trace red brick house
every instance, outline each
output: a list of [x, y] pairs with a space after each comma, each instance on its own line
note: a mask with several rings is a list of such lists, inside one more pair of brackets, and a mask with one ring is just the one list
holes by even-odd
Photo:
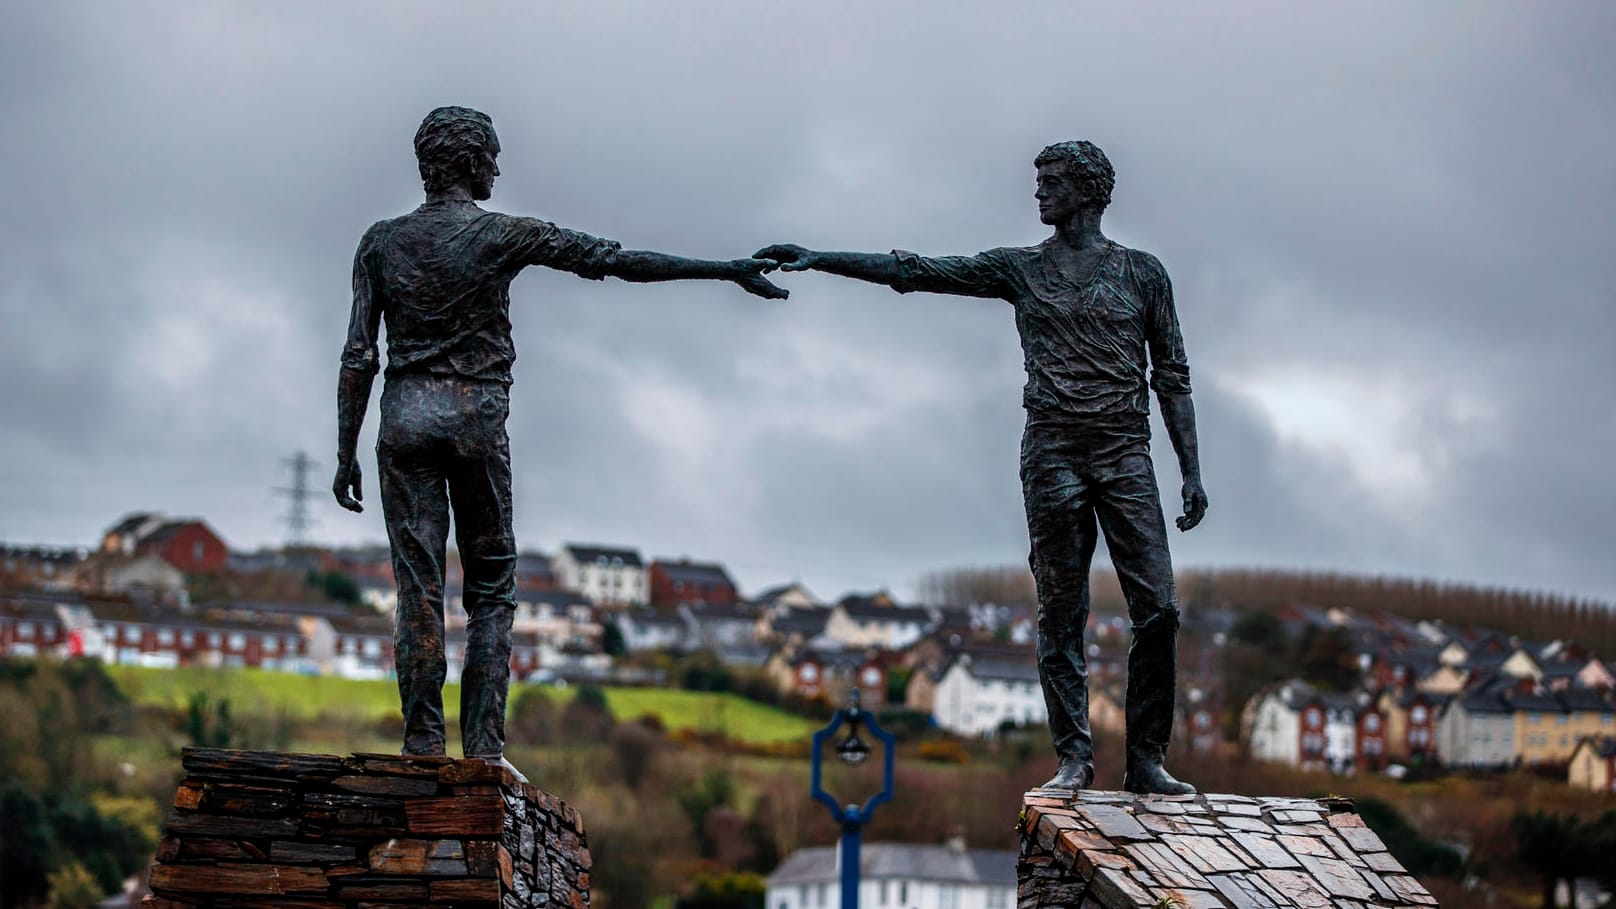
[[206, 573], [224, 569], [229, 558], [229, 547], [205, 522], [198, 518], [170, 519], [153, 513], [136, 513], [127, 516], [104, 535], [101, 549], [103, 553], [130, 556], [145, 554], [155, 554], [181, 571], [188, 573]]
[[670, 611], [685, 603], [702, 603], [728, 606], [737, 603], [738, 595], [734, 583], [723, 566], [717, 563], [698, 563], [686, 559], [674, 560], [654, 560], [650, 567], [649, 576], [651, 605], [659, 611]]

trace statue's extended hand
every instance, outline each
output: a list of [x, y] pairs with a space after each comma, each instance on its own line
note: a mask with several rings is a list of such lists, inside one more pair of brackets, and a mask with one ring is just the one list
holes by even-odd
[[768, 299], [785, 299], [789, 297], [789, 291], [769, 281], [764, 275], [778, 267], [780, 263], [763, 257], [735, 260], [732, 264], [738, 272], [731, 280], [749, 293]]
[[340, 458], [333, 485], [333, 492], [337, 501], [341, 507], [354, 512], [362, 512], [361, 470], [357, 461], [351, 458]]
[[778, 263], [783, 270], [789, 272], [807, 270], [817, 266], [817, 254], [813, 251], [794, 244], [777, 244], [763, 248], [754, 254], [755, 258], [772, 260]]
[[1176, 519], [1176, 526], [1182, 531], [1187, 531], [1198, 525], [1204, 516], [1209, 504], [1207, 496], [1198, 478], [1184, 481], [1182, 492], [1184, 513]]

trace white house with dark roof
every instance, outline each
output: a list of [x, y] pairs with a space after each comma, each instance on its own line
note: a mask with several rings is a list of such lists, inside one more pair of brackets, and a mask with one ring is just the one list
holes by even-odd
[[1437, 753], [1443, 764], [1449, 767], [1497, 768], [1513, 764], [1516, 757], [1514, 687], [1519, 682], [1507, 676], [1500, 676], [1478, 683], [1474, 688], [1453, 698], [1442, 712], [1437, 729]]
[[562, 588], [580, 593], [598, 605], [631, 605], [649, 602], [647, 570], [637, 550], [619, 547], [570, 543], [565, 545], [553, 561], [556, 576]]
[[631, 652], [654, 650], [682, 650], [688, 646], [688, 627], [684, 619], [679, 616], [655, 612], [647, 608], [622, 611], [612, 617], [622, 635], [625, 648]]
[[[941, 845], [889, 843], [866, 843], [861, 847], [859, 905], [868, 909], [1013, 909], [1016, 902], [1016, 851], [966, 849], [960, 840]], [[766, 878], [765, 909], [833, 909], [841, 905], [839, 856], [836, 847], [815, 847], [797, 850]]]
[[1030, 657], [1023, 659], [980, 657], [962, 653], [943, 670], [933, 692], [933, 715], [939, 727], [961, 735], [994, 735], [1006, 721], [1020, 725], [1046, 722], [1047, 712], [1035, 661]]
[[889, 650], [901, 650], [920, 640], [937, 618], [926, 608], [900, 606], [883, 595], [871, 597], [846, 597], [835, 605], [828, 614], [824, 634], [845, 647], [877, 647]]

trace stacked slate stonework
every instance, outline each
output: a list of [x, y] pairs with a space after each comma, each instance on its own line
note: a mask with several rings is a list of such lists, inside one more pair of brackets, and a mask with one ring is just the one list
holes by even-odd
[[223, 909], [380, 909], [429, 906], [482, 907], [489, 909], [587, 909], [590, 860], [581, 820], [575, 810], [533, 786], [503, 762], [372, 754], [342, 756], [187, 748], [182, 757], [187, 776], [179, 786], [151, 874], [150, 909], [208, 906]]
[[1020, 823], [1022, 843], [1018, 872], [1018, 909], [1368, 909], [1372, 907], [1433, 907], [1437, 901], [1402, 867], [1344, 799], [1250, 798], [1230, 795], [1138, 796], [1122, 792], [1041, 790], [1026, 793]]

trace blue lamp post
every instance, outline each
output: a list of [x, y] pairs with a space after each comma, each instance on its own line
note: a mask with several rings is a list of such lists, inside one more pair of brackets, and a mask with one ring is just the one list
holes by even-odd
[[[829, 807], [834, 821], [841, 827], [839, 854], [841, 870], [841, 909], [859, 909], [861, 830], [870, 818], [875, 807], [891, 798], [893, 790], [895, 738], [876, 723], [873, 716], [861, 709], [858, 686], [853, 686], [848, 706], [838, 710], [828, 725], [813, 734], [811, 756], [812, 777], [811, 792], [813, 798]], [[838, 757], [847, 764], [857, 766], [867, 759], [872, 749], [858, 736], [861, 725], [884, 744], [883, 788], [860, 805], [852, 802], [842, 805], [822, 788], [822, 745], [845, 723], [848, 727], [847, 735], [835, 747]]]

